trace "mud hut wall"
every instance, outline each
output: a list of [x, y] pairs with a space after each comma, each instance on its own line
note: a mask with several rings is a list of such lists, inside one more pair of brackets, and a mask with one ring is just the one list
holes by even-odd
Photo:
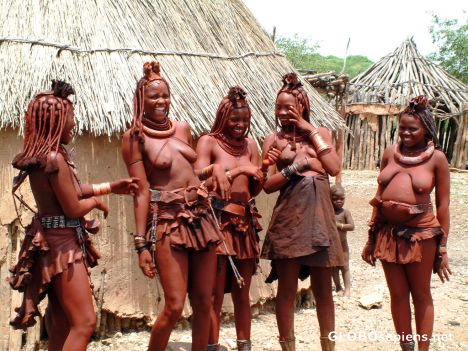
[[394, 115], [379, 116], [371, 114], [348, 114], [346, 117], [346, 124], [348, 128], [345, 132], [344, 137], [344, 146], [343, 163], [342, 165], [344, 169], [375, 169], [383, 154], [386, 147], [395, 142], [397, 119]]
[[[99, 265], [92, 270], [92, 277], [95, 288], [95, 295], [100, 296], [100, 289], [103, 289], [103, 301], [102, 310], [120, 318], [140, 318], [150, 322], [161, 310], [163, 305], [162, 288], [156, 280], [150, 280], [144, 277], [138, 268], [137, 259], [129, 232], [133, 230], [133, 204], [131, 198], [112, 195], [103, 197], [109, 205], [109, 217], [103, 220], [101, 213], [94, 211], [88, 216], [101, 220], [101, 230], [93, 239], [102, 256]], [[15, 154], [21, 149], [22, 139], [18, 137], [16, 130], [0, 131], [2, 143], [0, 150], [1, 209], [0, 214], [0, 309], [0, 350], [17, 338], [16, 344], [22, 343], [20, 332], [12, 333], [8, 326], [8, 321], [13, 314], [11, 305], [18, 306], [21, 294], [10, 290], [5, 280], [8, 275], [8, 269], [15, 260], [24, 231], [19, 228], [10, 191], [12, 178], [16, 173], [11, 166], [11, 161]], [[78, 137], [72, 151], [73, 159], [77, 166], [80, 179], [83, 183], [91, 182], [95, 183], [128, 176], [121, 157], [120, 140], [83, 135]], [[261, 260], [257, 275], [253, 279], [250, 295], [252, 304], [261, 303], [274, 297], [277, 285], [266, 285], [264, 281], [270, 270], [270, 262]], [[261, 223], [264, 229], [261, 235], [262, 241], [277, 196], [262, 193], [257, 199], [257, 205], [263, 217]], [[19, 190], [29, 204], [34, 204], [27, 181]], [[225, 312], [232, 312], [232, 302], [226, 297]], [[31, 215], [23, 211], [23, 222], [27, 223]], [[188, 303], [185, 310], [186, 317], [191, 311]]]

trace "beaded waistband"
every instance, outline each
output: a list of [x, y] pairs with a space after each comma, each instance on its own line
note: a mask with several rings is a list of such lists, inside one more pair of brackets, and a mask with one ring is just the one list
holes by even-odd
[[82, 225], [81, 220], [79, 219], [72, 219], [68, 218], [63, 215], [58, 215], [54, 216], [45, 216], [40, 218], [41, 223], [44, 229], [68, 228], [72, 228], [81, 227]]

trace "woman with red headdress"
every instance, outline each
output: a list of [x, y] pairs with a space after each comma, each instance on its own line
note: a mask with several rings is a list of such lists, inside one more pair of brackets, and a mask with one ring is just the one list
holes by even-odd
[[331, 201], [328, 175], [336, 175], [340, 169], [340, 160], [331, 144], [331, 136], [325, 128], [314, 128], [309, 121], [310, 110], [308, 97], [294, 72], [283, 76], [283, 86], [277, 94], [275, 112], [276, 120], [281, 130], [267, 136], [263, 144], [263, 161], [262, 168], [265, 172], [264, 190], [268, 193], [280, 191], [271, 219], [262, 250], [262, 258], [272, 260], [272, 271], [266, 282], [278, 279], [278, 289], [276, 299], [276, 312], [280, 343], [283, 351], [295, 350], [294, 323], [294, 306], [298, 285], [298, 278], [305, 279], [310, 276], [312, 289], [316, 302], [322, 350], [334, 350], [334, 342], [329, 339], [330, 332], [334, 331], [334, 305], [332, 295], [332, 268], [344, 265], [344, 258], [336, 226], [334, 211]]
[[[255, 271], [260, 251], [258, 244], [259, 240], [257, 232], [262, 229], [257, 220], [258, 214], [255, 207], [254, 198], [262, 189], [262, 173], [259, 167], [259, 154], [256, 142], [247, 136], [250, 129], [251, 111], [246, 98], [246, 92], [241, 88], [237, 86], [229, 89], [228, 95], [223, 98], [219, 105], [214, 123], [210, 134], [201, 137], [197, 145], [198, 158], [195, 166], [200, 169], [214, 164], [219, 165], [224, 169], [231, 184], [231, 188], [228, 201], [222, 200], [219, 195], [213, 195], [211, 202], [226, 240], [217, 247], [218, 265], [216, 281], [214, 291], [214, 307], [212, 312], [210, 337], [208, 350], [218, 350], [218, 346], [221, 309], [225, 292], [231, 292], [233, 302], [237, 337], [237, 350], [242, 351], [251, 350], [250, 330], [251, 324], [251, 314], [249, 292], [252, 275]], [[228, 264], [228, 260], [233, 264], [231, 268]]]
[[[400, 116], [398, 130], [400, 142], [387, 148], [382, 157], [377, 192], [370, 204], [375, 208], [370, 222], [369, 237], [361, 256], [367, 263], [374, 265], [377, 258], [381, 260], [390, 293], [391, 303], [391, 311], [396, 331], [400, 339], [400, 344], [403, 351], [411, 351], [415, 349], [415, 340], [418, 340], [418, 351], [428, 351], [432, 334], [434, 315], [433, 300], [430, 292], [431, 270], [438, 274], [442, 282], [448, 280], [450, 272], [446, 248], [449, 225], [450, 174], [447, 160], [440, 148], [434, 119], [427, 107], [427, 99], [423, 96], [418, 96], [410, 101], [409, 105]], [[411, 294], [414, 306], [417, 335], [412, 336], [410, 298]], [[434, 215], [430, 195], [435, 188], [436, 215]]]
[[[136, 231], [133, 236], [141, 270], [148, 278], [155, 278], [157, 268], [164, 292], [165, 306], [152, 328], [149, 346], [150, 351], [162, 351], [166, 349], [171, 332], [182, 313], [187, 292], [193, 309], [192, 324], [192, 351], [205, 351], [208, 343], [210, 321], [212, 289], [216, 272], [216, 248], [223, 238], [212, 215], [208, 199], [207, 186], [211, 186], [226, 198], [230, 186], [223, 170], [218, 166], [206, 167], [197, 174], [193, 167], [198, 156], [192, 147], [192, 136], [188, 123], [174, 121], [169, 118], [170, 98], [169, 84], [160, 74], [160, 65], [156, 62], [149, 62], [144, 64], [144, 75], [137, 84], [133, 102], [134, 106], [133, 125], [124, 135], [122, 146], [123, 157], [130, 175], [139, 178], [139, 190], [134, 201], [134, 208]], [[209, 180], [201, 184], [199, 177]]]
[[30, 208], [15, 192], [24, 180], [28, 177], [37, 208], [31, 224], [26, 229], [26, 234], [20, 250], [18, 263], [11, 269], [12, 275], [8, 281], [12, 288], [23, 292], [23, 303], [17, 310], [17, 316], [9, 323], [16, 329], [25, 329], [35, 324], [34, 316], [39, 315], [38, 304], [48, 293], [49, 301], [46, 325], [49, 339], [48, 350], [85, 350], [95, 327], [96, 317], [93, 307], [88, 268], [96, 265], [99, 255], [88, 237], [87, 231], [95, 234], [98, 230], [98, 224], [93, 221], [86, 221], [82, 218], [93, 209], [102, 210], [107, 217], [108, 207], [97, 196], [111, 193], [122, 194], [132, 194], [137, 190], [136, 179], [126, 179], [98, 184], [81, 184], [78, 179], [75, 168], [65, 147], [72, 139], [72, 131], [75, 127], [73, 105], [68, 96], [74, 93], [72, 86], [62, 81], [53, 81], [53, 91], [48, 91], [38, 94], [30, 103], [25, 116], [24, 149], [13, 159], [13, 166], [20, 170], [20, 174], [14, 178], [13, 195], [25, 205]]

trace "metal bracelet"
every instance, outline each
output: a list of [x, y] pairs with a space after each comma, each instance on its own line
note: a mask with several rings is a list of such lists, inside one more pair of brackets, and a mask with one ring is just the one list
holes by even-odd
[[288, 180], [290, 180], [292, 175], [296, 173], [298, 171], [292, 167], [294, 166], [292, 165], [290, 165], [282, 169], [280, 173]]

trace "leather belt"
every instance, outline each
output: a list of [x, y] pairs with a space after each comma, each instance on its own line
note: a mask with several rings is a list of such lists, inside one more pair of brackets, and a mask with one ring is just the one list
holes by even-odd
[[67, 218], [63, 215], [59, 215], [55, 216], [45, 216], [40, 218], [41, 224], [44, 229], [68, 228], [72, 228], [81, 227], [82, 225], [81, 220], [79, 219], [73, 219]]

